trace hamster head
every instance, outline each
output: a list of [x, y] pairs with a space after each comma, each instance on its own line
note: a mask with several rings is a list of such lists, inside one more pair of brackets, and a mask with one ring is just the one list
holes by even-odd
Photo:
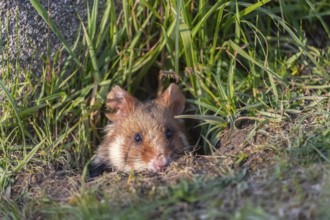
[[106, 135], [97, 152], [92, 164], [97, 167], [113, 167], [118, 170], [126, 171], [135, 170], [147, 170], [158, 171], [162, 170], [189, 148], [189, 145], [185, 136], [183, 126], [180, 120], [173, 117], [182, 113], [184, 109], [185, 98], [179, 89], [175, 84], [171, 84], [157, 99], [144, 103], [141, 102], [129, 94], [119, 86], [115, 86], [108, 95], [107, 100], [107, 106], [111, 109], [115, 110], [115, 113], [111, 113], [106, 116], [113, 122], [106, 128]]

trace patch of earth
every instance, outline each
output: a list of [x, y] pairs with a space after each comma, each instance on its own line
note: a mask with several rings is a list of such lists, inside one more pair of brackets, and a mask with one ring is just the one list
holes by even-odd
[[[219, 148], [213, 155], [194, 155], [190, 153], [184, 156], [174, 163], [163, 172], [155, 173], [147, 171], [133, 174], [127, 174], [119, 172], [113, 172], [107, 173], [100, 177], [87, 179], [86, 182], [81, 175], [71, 170], [57, 170], [52, 166], [40, 166], [35, 167], [27, 173], [23, 171], [17, 175], [9, 197], [15, 197], [19, 195], [23, 192], [28, 192], [28, 195], [34, 198], [44, 195], [56, 201], [69, 201], [71, 197], [80, 191], [81, 186], [93, 187], [97, 186], [101, 188], [115, 191], [117, 189], [112, 185], [117, 185], [124, 187], [132, 184], [132, 180], [137, 178], [141, 184], [142, 189], [149, 188], [161, 185], [170, 185], [178, 183], [184, 179], [189, 180], [195, 177], [200, 176], [205, 179], [210, 179], [225, 175], [233, 169], [238, 170], [244, 168], [248, 170], [253, 171], [266, 167], [271, 163], [276, 163], [278, 152], [275, 150], [266, 146], [269, 140], [270, 134], [278, 133], [278, 130], [283, 128], [275, 128], [274, 125], [263, 125], [262, 129], [249, 121], [244, 121], [239, 128], [225, 130], [220, 137]], [[266, 136], [262, 130], [268, 132]]]
[[28, 192], [28, 195], [33, 198], [37, 198], [41, 196], [45, 196], [53, 200], [66, 202], [78, 193], [83, 185], [88, 188], [99, 188], [105, 190], [115, 191], [117, 189], [114, 185], [119, 186], [123, 188], [131, 186], [134, 182], [138, 182], [141, 187], [141, 190], [161, 185], [170, 185], [175, 184], [183, 180], [183, 179], [188, 180], [198, 176], [203, 176], [206, 180], [216, 176], [222, 176], [223, 174], [228, 172], [228, 168], [221, 165], [221, 159], [214, 156], [199, 156], [188, 154], [182, 157], [177, 161], [172, 163], [165, 171], [156, 173], [147, 171], [141, 172], [124, 173], [116, 171], [102, 174], [102, 176], [84, 179], [81, 175], [69, 170], [65, 171], [57, 171], [51, 166], [38, 167], [28, 173], [21, 172], [16, 176], [14, 185], [11, 189], [11, 195], [8, 197], [17, 198], [22, 192]]
[[[146, 198], [155, 197], [155, 193], [162, 193], [162, 189], [166, 191], [166, 187], [174, 186], [184, 181], [191, 182], [198, 179], [208, 184], [234, 173], [249, 171], [243, 174], [244, 181], [239, 180], [232, 184], [227, 185], [226, 190], [219, 191], [215, 197], [210, 198], [222, 202], [219, 208], [228, 212], [245, 208], [248, 202], [251, 206], [263, 204], [264, 208], [276, 216], [293, 219], [310, 218], [314, 217], [317, 210], [316, 204], [328, 174], [320, 170], [323, 165], [312, 165], [307, 169], [298, 166], [285, 169], [277, 174], [276, 166], [280, 170], [278, 160], [281, 151], [286, 145], [288, 133], [294, 137], [295, 122], [271, 123], [257, 124], [246, 121], [237, 128], [225, 130], [221, 135], [218, 150], [211, 155], [205, 156], [189, 153], [181, 157], [178, 161], [174, 162], [163, 172], [155, 173], [146, 171], [126, 173], [118, 172], [110, 172], [98, 177], [84, 179], [82, 175], [71, 170], [57, 170], [52, 166], [43, 166], [35, 167], [28, 173], [20, 172], [15, 179], [15, 183], [8, 194], [8, 198], [15, 199], [25, 192], [31, 199], [45, 198], [65, 204], [75, 204], [82, 190], [93, 190], [101, 200], [106, 195], [111, 195], [121, 207], [132, 201], [139, 201], [140, 197]], [[196, 208], [203, 210], [209, 208], [201, 202], [192, 205]], [[277, 208], [273, 210], [274, 201], [278, 201]], [[307, 124], [302, 127], [307, 131], [309, 126]], [[297, 193], [297, 183], [301, 191]], [[203, 189], [206, 193], [208, 189]]]
[[[222, 132], [220, 136], [220, 139], [217, 145], [218, 151], [214, 154], [224, 156], [223, 164], [238, 169], [243, 168], [241, 167], [250, 169], [254, 171], [268, 166], [277, 162], [278, 158], [276, 157], [279, 153], [275, 146], [271, 145], [274, 143], [270, 139], [282, 131], [284, 125], [280, 126], [271, 124], [266, 124], [260, 127], [249, 120], [245, 120], [238, 125], [240, 126], [233, 129], [228, 129]], [[279, 139], [276, 144], [280, 144], [279, 142], [284, 141]]]
[[[20, 183], [27, 188], [29, 198], [35, 201], [39, 198], [46, 198], [52, 201], [56, 201], [62, 204], [77, 205], [82, 189], [94, 191], [99, 201], [111, 197], [111, 205], [125, 208], [132, 204], [141, 202], [141, 198], [152, 201], [156, 198], [165, 198], [170, 195], [171, 187], [178, 185], [184, 181], [193, 183], [197, 178], [204, 183], [191, 186], [188, 188], [204, 198], [194, 202], [184, 201], [178, 201], [170, 205], [173, 211], [171, 215], [174, 219], [187, 217], [187, 215], [195, 216], [208, 216], [208, 210], [214, 209], [231, 216], [235, 213], [243, 213], [249, 209], [254, 210], [258, 207], [269, 215], [287, 219], [314, 219], [320, 214], [319, 203], [326, 188], [325, 184], [330, 182], [328, 172], [322, 172], [330, 167], [322, 164], [313, 164], [307, 167], [289, 166], [282, 170], [280, 166], [258, 170], [257, 172], [244, 173], [234, 181], [229, 178], [228, 183], [224, 182], [224, 178], [230, 171], [223, 165], [218, 157], [194, 156], [190, 154], [182, 157], [179, 161], [175, 162], [165, 171], [160, 173], [144, 172], [134, 173], [110, 172], [98, 177], [83, 181], [81, 175], [71, 172], [51, 172], [44, 174], [38, 173], [31, 175], [29, 181]], [[152, 211], [149, 216], [156, 217], [161, 217], [167, 206]], [[14, 188], [18, 196], [22, 189]]]

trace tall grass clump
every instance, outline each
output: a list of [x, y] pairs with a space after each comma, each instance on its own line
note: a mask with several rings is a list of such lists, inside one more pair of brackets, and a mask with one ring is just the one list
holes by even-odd
[[[29, 162], [43, 166], [52, 164], [58, 169], [69, 167], [81, 171], [90, 158], [102, 135], [101, 128], [108, 122], [103, 118], [105, 97], [110, 88], [115, 84], [120, 84], [139, 97], [146, 98], [159, 91], [170, 81], [177, 81], [186, 92], [188, 99], [187, 114], [180, 117], [196, 119], [201, 123], [201, 143], [206, 153], [211, 151], [218, 140], [219, 134], [225, 127], [234, 127], [237, 120], [243, 115], [248, 118], [262, 120], [276, 120], [287, 116], [289, 112], [297, 111], [301, 106], [292, 100], [301, 94], [291, 93], [290, 88], [294, 88], [303, 92], [306, 86], [317, 86], [309, 92], [319, 92], [318, 87], [327, 82], [328, 76], [326, 67], [329, 63], [329, 51], [310, 46], [307, 35], [302, 27], [310, 25], [310, 21], [317, 20], [325, 34], [326, 39], [329, 40], [329, 29], [324, 18], [328, 13], [324, 8], [328, 1], [277, 1], [263, 0], [255, 2], [227, 1], [189, 1], [183, 0], [131, 1], [123, 0], [120, 6], [113, 0], [107, 0], [101, 4], [98, 0], [90, 1], [86, 5], [88, 12], [87, 20], [82, 20], [79, 14], [75, 15], [81, 20], [81, 26], [73, 43], [68, 43], [50, 17], [48, 12], [38, 0], [30, 0], [31, 4], [62, 43], [64, 52], [60, 48], [55, 56], [46, 60], [42, 76], [36, 81], [34, 74], [27, 70], [23, 71], [25, 82], [20, 82], [12, 78], [13, 68], [9, 63], [2, 70], [0, 81], [1, 95], [4, 96], [3, 113], [1, 120], [1, 187], [8, 186], [14, 174], [29, 168]], [[66, 55], [65, 62], [60, 62], [62, 55]], [[315, 74], [319, 80], [312, 79]], [[1, 48], [3, 54], [6, 48]], [[292, 84], [293, 79], [298, 83]]]

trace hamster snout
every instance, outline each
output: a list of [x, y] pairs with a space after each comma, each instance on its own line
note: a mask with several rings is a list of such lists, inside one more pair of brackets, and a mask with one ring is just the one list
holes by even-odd
[[157, 157], [151, 160], [148, 164], [148, 169], [151, 170], [155, 171], [159, 171], [164, 169], [171, 163], [172, 159], [167, 157], [164, 155], [158, 155]]
[[118, 86], [115, 86], [108, 95], [107, 100], [107, 107], [116, 111], [107, 115], [112, 122], [106, 128], [106, 136], [98, 148], [92, 163], [91, 173], [100, 174], [99, 168], [112, 168], [123, 171], [138, 170], [143, 170], [147, 169], [157, 172], [165, 169], [171, 162], [179, 157], [184, 151], [188, 150], [189, 146], [184, 130], [182, 122], [173, 117], [182, 113], [184, 109], [185, 98], [179, 89], [175, 84], [171, 84], [159, 97], [154, 100], [143, 103]]

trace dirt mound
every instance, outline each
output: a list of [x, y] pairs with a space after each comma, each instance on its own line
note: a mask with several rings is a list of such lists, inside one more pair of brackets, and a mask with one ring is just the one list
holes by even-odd
[[83, 177], [82, 175], [71, 170], [56, 170], [51, 166], [34, 166], [34, 169], [27, 173], [22, 172], [17, 175], [15, 179], [15, 184], [12, 188], [11, 193], [11, 197], [16, 197], [23, 192], [27, 192], [30, 197], [36, 198], [41, 196], [45, 196], [53, 200], [65, 202], [70, 201], [75, 195], [79, 193], [82, 187], [91, 188], [97, 188], [103, 191], [110, 191], [109, 193], [113, 194], [114, 190], [118, 190], [118, 187], [122, 189], [131, 187], [134, 182], [139, 186], [140, 190], [151, 189], [149, 188], [165, 185], [172, 185], [182, 181], [182, 179], [188, 180], [198, 176], [207, 179], [209, 179], [226, 174], [231, 168], [238, 169], [245, 168], [253, 170], [263, 167], [275, 160], [273, 151], [265, 146], [268, 139], [262, 134], [258, 132], [250, 132], [256, 130], [253, 125], [249, 124], [240, 129], [230, 130], [225, 130], [221, 136], [221, 142], [219, 150], [212, 155], [195, 155], [192, 153], [187, 154], [174, 163], [163, 172], [155, 173], [147, 171], [138, 173], [136, 172], [129, 173], [115, 172], [106, 173], [99, 177], [93, 178]]

